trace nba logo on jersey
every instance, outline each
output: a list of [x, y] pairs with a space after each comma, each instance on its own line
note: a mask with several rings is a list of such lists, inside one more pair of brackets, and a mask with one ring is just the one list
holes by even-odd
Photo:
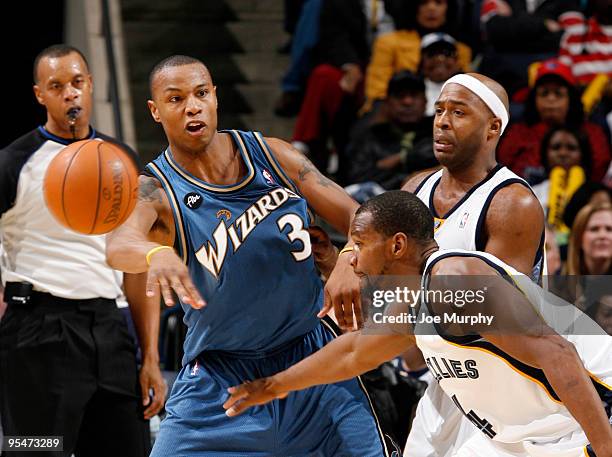
[[444, 219], [439, 219], [441, 218], [434, 217], [434, 232], [439, 229], [444, 222]]
[[461, 218], [459, 226], [459, 228], [464, 228], [467, 222], [469, 215], [470, 214], [466, 211]]
[[272, 176], [267, 169], [263, 169], [262, 174], [266, 181], [270, 184], [274, 184], [274, 180], [273, 180]]
[[197, 359], [196, 361], [195, 361], [190, 373], [191, 376], [195, 376], [198, 374], [199, 370], [199, 367]]

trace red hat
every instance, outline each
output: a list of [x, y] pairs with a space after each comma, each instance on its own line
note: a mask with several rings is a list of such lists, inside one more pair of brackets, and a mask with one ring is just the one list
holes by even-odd
[[535, 81], [536, 84], [542, 77], [550, 75], [554, 75], [559, 77], [572, 87], [577, 83], [572, 73], [571, 68], [555, 58], [552, 58], [542, 62], [538, 67], [536, 74]]

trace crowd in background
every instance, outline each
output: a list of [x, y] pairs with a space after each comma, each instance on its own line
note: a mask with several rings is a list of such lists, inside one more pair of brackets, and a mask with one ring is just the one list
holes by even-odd
[[[612, 4], [607, 0], [325, 0], [289, 0], [286, 28], [293, 38], [290, 43], [291, 63], [282, 83], [283, 92], [274, 109], [278, 116], [296, 116], [292, 142], [360, 201], [386, 190], [397, 189], [414, 173], [438, 167], [432, 148], [432, 126], [435, 102], [445, 81], [457, 73], [477, 71], [493, 78], [502, 84], [510, 96], [511, 124], [498, 145], [497, 160], [530, 183], [545, 212], [548, 224], [546, 242], [549, 275], [607, 275], [612, 273], [612, 186], [611, 150], [612, 106]], [[612, 296], [602, 296], [580, 301], [584, 307], [609, 333], [612, 329]]]

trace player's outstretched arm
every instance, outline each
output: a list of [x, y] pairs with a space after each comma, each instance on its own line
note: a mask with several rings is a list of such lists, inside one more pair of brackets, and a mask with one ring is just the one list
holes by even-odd
[[[347, 246], [353, 246], [348, 232], [352, 218], [359, 205], [337, 184], [325, 176], [312, 164], [310, 160], [286, 142], [275, 138], [265, 138], [270, 146], [274, 155], [290, 178], [296, 185], [314, 211], [341, 233], [346, 233], [349, 239]], [[331, 273], [325, 286], [325, 302], [319, 317], [326, 315], [333, 306], [338, 324], [344, 329], [352, 329], [354, 316], [360, 327], [363, 320], [359, 282], [350, 265], [350, 253], [343, 253], [338, 256], [336, 265]]]
[[223, 405], [228, 416], [235, 416], [252, 406], [264, 404], [277, 398], [284, 398], [289, 392], [303, 389], [316, 385], [333, 383], [348, 379], [371, 370], [388, 360], [400, 354], [414, 344], [414, 336], [407, 334], [392, 334], [382, 335], [364, 334], [360, 332], [353, 332], [341, 336], [310, 356], [291, 367], [270, 377], [249, 382], [227, 389], [231, 396]]
[[[436, 287], [456, 289], [459, 284], [455, 281], [448, 287], [449, 275], [461, 275], [469, 281], [473, 281], [468, 288], [474, 288], [476, 283], [483, 282], [486, 276], [497, 278], [487, 283], [488, 287], [482, 307], [472, 311], [467, 306], [461, 310], [461, 314], [475, 313], [480, 310], [484, 315], [495, 316], [495, 325], [479, 324], [466, 330], [477, 333], [510, 356], [530, 366], [541, 369], [557, 395], [584, 430], [597, 455], [612, 456], [612, 430], [600, 399], [573, 344], [558, 334], [546, 324], [538, 312], [521, 291], [501, 277], [489, 266], [479, 259], [473, 258], [450, 258], [441, 261], [433, 271], [441, 278]], [[450, 313], [458, 309], [450, 309]]]
[[106, 255], [108, 264], [113, 268], [128, 273], [137, 273], [148, 272], [146, 291], [148, 296], [154, 296], [158, 286], [167, 306], [174, 306], [173, 289], [183, 302], [200, 309], [205, 303], [192, 282], [187, 268], [172, 247], [174, 241], [172, 213], [166, 195], [157, 179], [140, 175], [139, 180], [139, 196], [134, 210], [125, 223], [107, 235]]

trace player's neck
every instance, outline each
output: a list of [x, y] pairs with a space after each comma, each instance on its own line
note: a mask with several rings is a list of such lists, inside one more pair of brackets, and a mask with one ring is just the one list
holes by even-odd
[[53, 119], [49, 117], [47, 121], [44, 126], [45, 130], [55, 136], [65, 139], [69, 140], [78, 139], [76, 140], [84, 139], [88, 137], [90, 132], [90, 128], [88, 123], [84, 123], [84, 125], [75, 126], [73, 131], [69, 128], [65, 128], [53, 121]]
[[174, 159], [189, 173], [206, 182], [215, 185], [231, 185], [240, 182], [246, 174], [247, 168], [241, 155], [238, 149], [234, 144], [229, 134], [216, 132], [205, 150], [197, 153], [192, 153], [184, 151], [172, 144], [170, 146]]
[[426, 245], [421, 247], [415, 252], [411, 254], [410, 258], [402, 262], [398, 262], [392, 270], [386, 273], [399, 276], [418, 276], [422, 275], [424, 269], [427, 261], [430, 256], [439, 250], [438, 244], [433, 240]]
[[447, 168], [444, 169], [440, 183], [445, 189], [461, 190], [466, 192], [482, 181], [494, 169], [497, 164], [493, 157], [485, 161], [476, 161], [462, 168], [454, 169], [452, 171]]

